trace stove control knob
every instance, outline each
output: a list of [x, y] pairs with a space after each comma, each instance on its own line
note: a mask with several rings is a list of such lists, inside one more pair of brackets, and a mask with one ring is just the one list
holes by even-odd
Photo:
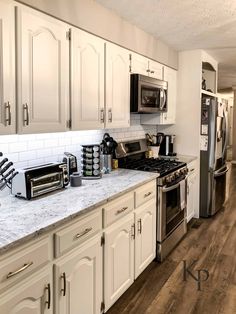
[[165, 183], [170, 183], [172, 179], [171, 176], [168, 176], [165, 181], [167, 182]]
[[175, 174], [175, 178], [179, 178], [180, 174], [181, 173], [177, 172]]

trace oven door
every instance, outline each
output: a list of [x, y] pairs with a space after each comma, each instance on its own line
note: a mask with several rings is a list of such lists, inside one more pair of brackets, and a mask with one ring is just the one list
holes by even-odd
[[139, 102], [139, 106], [138, 111], [142, 113], [152, 113], [163, 112], [167, 111], [167, 91], [164, 87], [150, 83], [139, 81], [139, 92], [138, 90], [139, 98], [138, 96]]
[[157, 242], [161, 242], [186, 218], [186, 211], [187, 189], [187, 182], [185, 177], [184, 179], [177, 183], [169, 186], [158, 187], [158, 217], [157, 226], [158, 224], [157, 231]]

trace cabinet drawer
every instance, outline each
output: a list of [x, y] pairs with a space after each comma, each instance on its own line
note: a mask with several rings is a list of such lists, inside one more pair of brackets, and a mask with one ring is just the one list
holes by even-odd
[[100, 210], [96, 210], [96, 212], [85, 217], [81, 219], [75, 223], [55, 233], [55, 256], [57, 257], [63, 253], [82, 243], [89, 238], [97, 233], [102, 230], [102, 213], [101, 208]]
[[19, 252], [19, 249], [17, 252], [7, 256], [7, 257], [0, 261], [0, 290], [22, 278], [31, 273], [35, 270], [47, 264], [52, 258], [52, 243], [50, 242], [51, 238], [47, 237], [49, 238], [44, 239], [29, 246], [22, 248]]
[[140, 187], [135, 190], [135, 208], [136, 208], [143, 204], [149, 200], [155, 197], [156, 197], [156, 193], [157, 185], [156, 180], [154, 180]]
[[104, 214], [104, 227], [106, 227], [110, 225], [117, 220], [121, 218], [134, 209], [134, 194], [135, 193], [131, 192], [122, 196], [115, 200], [108, 203], [107, 205], [103, 206]]

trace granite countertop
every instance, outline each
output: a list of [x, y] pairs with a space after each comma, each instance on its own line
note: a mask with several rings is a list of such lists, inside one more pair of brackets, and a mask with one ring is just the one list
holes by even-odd
[[30, 200], [19, 199], [11, 195], [0, 197], [0, 254], [4, 253], [10, 249], [15, 247], [48, 231], [52, 230], [56, 227], [61, 226], [65, 223], [70, 221], [74, 218], [86, 213], [127, 192], [158, 177], [158, 174], [133, 170], [119, 169], [109, 174], [103, 176], [102, 179], [94, 180], [83, 180], [82, 187], [69, 187], [36, 199]]

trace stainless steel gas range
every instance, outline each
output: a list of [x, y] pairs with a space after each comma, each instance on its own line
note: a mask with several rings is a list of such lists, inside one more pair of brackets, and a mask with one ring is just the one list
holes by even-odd
[[157, 181], [157, 257], [158, 261], [162, 261], [183, 237], [187, 231], [186, 213], [187, 193], [187, 185], [186, 181], [187, 171], [187, 167], [185, 163], [173, 160], [160, 158], [146, 158], [144, 153], [148, 150], [145, 139], [137, 140], [119, 143], [115, 153], [119, 161], [119, 167], [129, 169], [152, 172], [158, 173], [160, 175]]

